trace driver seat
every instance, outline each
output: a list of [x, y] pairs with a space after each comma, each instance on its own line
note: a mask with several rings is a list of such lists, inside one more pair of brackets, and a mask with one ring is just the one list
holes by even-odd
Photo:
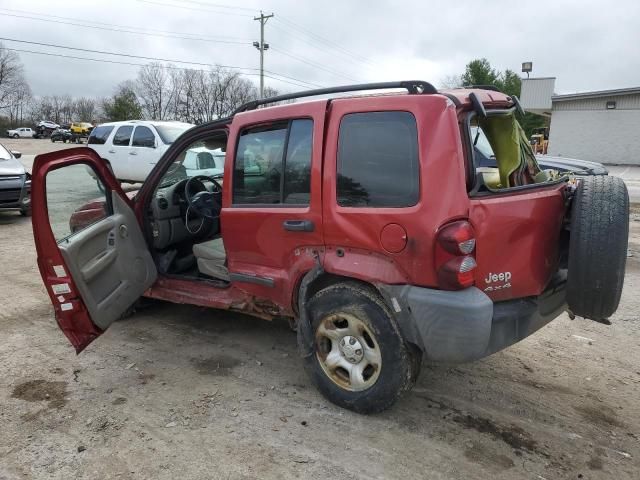
[[222, 237], [193, 245], [193, 253], [197, 260], [197, 264], [199, 272], [205, 275], [221, 280], [229, 282], [230, 280], [229, 273], [226, 265], [226, 252], [224, 246]]

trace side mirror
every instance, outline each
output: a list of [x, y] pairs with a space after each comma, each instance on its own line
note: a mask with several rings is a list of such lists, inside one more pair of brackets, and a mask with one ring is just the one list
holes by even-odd
[[17, 159], [21, 158], [22, 154], [21, 152], [17, 151], [11, 151], [11, 154]]

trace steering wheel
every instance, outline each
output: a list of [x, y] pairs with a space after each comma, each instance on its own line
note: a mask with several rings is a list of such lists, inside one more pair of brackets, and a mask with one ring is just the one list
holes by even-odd
[[[203, 175], [200, 175], [189, 178], [185, 184], [185, 198], [188, 205], [188, 209], [192, 211], [200, 218], [215, 219], [220, 216], [222, 187], [214, 178]], [[202, 180], [209, 181], [213, 184], [213, 191], [208, 191]]]

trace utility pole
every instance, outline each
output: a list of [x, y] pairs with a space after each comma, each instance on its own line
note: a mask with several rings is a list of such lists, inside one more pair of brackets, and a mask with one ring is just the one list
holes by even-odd
[[274, 16], [274, 14], [266, 15], [265, 16], [261, 10], [259, 17], [254, 17], [254, 21], [260, 21], [260, 42], [253, 42], [254, 47], [256, 47], [260, 52], [260, 99], [264, 98], [264, 51], [269, 49], [269, 44], [264, 42], [264, 27], [268, 19]]

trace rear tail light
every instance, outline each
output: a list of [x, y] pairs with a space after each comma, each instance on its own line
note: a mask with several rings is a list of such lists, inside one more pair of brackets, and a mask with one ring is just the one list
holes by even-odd
[[467, 288], [474, 284], [474, 271], [477, 266], [474, 256], [476, 242], [474, 230], [470, 223], [466, 221], [457, 221], [443, 227], [438, 234], [437, 240], [435, 260], [438, 276], [439, 287], [446, 290], [457, 290]]

